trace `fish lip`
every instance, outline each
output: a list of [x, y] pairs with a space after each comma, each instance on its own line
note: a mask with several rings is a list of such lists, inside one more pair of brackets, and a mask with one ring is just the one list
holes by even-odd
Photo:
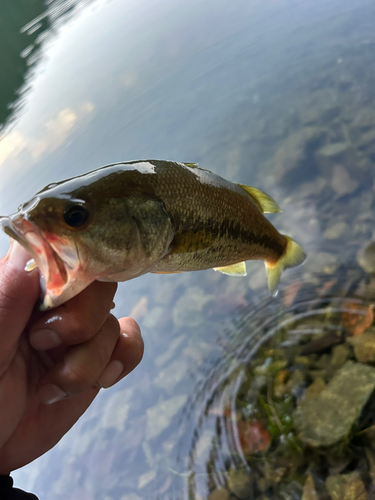
[[49, 293], [53, 288], [60, 289], [66, 285], [69, 280], [69, 277], [66, 268], [66, 264], [50, 243], [27, 218], [24, 214], [18, 213], [12, 216], [0, 218], [0, 223], [5, 233], [22, 245], [33, 257], [40, 271], [41, 279], [41, 286], [44, 294]]

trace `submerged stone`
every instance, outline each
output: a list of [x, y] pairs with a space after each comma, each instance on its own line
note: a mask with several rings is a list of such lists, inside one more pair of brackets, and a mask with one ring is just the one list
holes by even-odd
[[236, 498], [243, 500], [251, 498], [253, 483], [250, 473], [249, 473], [244, 470], [230, 470], [228, 473], [228, 487], [233, 494], [234, 494]]
[[326, 387], [314, 398], [300, 401], [294, 414], [294, 422], [301, 440], [308, 445], [315, 447], [332, 445], [347, 435], [360, 414], [375, 386], [375, 368], [365, 365], [348, 361], [335, 375]]
[[345, 142], [340, 142], [342, 143], [337, 143], [329, 144], [321, 148], [317, 153], [318, 156], [321, 156], [331, 158], [336, 157], [346, 152], [350, 149], [350, 144]]
[[352, 128], [357, 128], [364, 131], [369, 129], [375, 127], [375, 111], [372, 107], [369, 107], [365, 108], [359, 109], [352, 124]]
[[338, 345], [333, 348], [332, 350], [331, 365], [336, 368], [338, 368], [345, 364], [350, 355], [350, 353], [351, 349], [345, 344], [341, 344], [343, 345]]
[[362, 363], [367, 363], [375, 361], [375, 329], [363, 333], [355, 337], [351, 337], [347, 338], [347, 342], [353, 346], [356, 359]]
[[217, 489], [210, 493], [207, 500], [228, 500], [230, 494], [227, 489], [223, 488], [219, 488], [221, 489]]
[[365, 244], [359, 251], [357, 255], [357, 262], [366, 273], [370, 274], [375, 273], [375, 242], [371, 242]]
[[314, 481], [312, 476], [308, 476], [308, 477], [304, 485], [303, 491], [302, 500], [319, 500], [318, 497], [315, 487]]
[[367, 495], [364, 484], [361, 479], [357, 472], [353, 472], [348, 474], [336, 475], [329, 476], [326, 481], [326, 485], [332, 500], [367, 500]]
[[327, 134], [326, 129], [318, 127], [305, 127], [300, 130], [290, 135], [282, 144], [276, 152], [273, 160], [275, 167], [274, 175], [277, 181], [293, 182], [297, 182], [302, 180], [306, 180], [306, 174], [315, 174], [318, 172], [312, 172], [316, 167], [315, 163], [311, 163], [312, 154], [316, 149], [320, 147]]
[[372, 147], [375, 143], [375, 129], [373, 129], [363, 134], [358, 142], [357, 147], [361, 150], [363, 150]]

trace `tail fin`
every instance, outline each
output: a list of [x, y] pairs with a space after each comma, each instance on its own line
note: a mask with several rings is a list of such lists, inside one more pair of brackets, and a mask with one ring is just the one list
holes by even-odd
[[306, 255], [302, 247], [291, 238], [287, 236], [285, 236], [287, 239], [287, 243], [286, 248], [283, 254], [277, 262], [273, 265], [265, 263], [267, 272], [268, 286], [270, 292], [274, 297], [277, 293], [277, 290], [281, 274], [283, 270], [289, 268], [297, 266], [301, 264], [305, 259]]

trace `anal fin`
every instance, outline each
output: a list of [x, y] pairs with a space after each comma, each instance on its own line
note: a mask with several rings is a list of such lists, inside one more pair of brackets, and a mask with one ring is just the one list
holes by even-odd
[[218, 271], [224, 274], [232, 276], [245, 276], [247, 275], [246, 266], [245, 262], [240, 262], [235, 264], [227, 266], [222, 267], [218, 267], [212, 268], [216, 271]]

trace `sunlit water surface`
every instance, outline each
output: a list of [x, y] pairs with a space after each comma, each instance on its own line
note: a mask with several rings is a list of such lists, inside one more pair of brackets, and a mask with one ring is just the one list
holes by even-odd
[[[247, 278], [232, 278], [209, 271], [170, 276], [147, 275], [120, 285], [116, 300], [115, 315], [132, 315], [140, 322], [145, 342], [145, 356], [140, 366], [116, 387], [101, 392], [88, 411], [52, 451], [14, 474], [17, 485], [50, 500], [102, 500], [302, 498], [302, 486], [262, 494], [260, 481], [236, 489], [229, 471], [253, 473], [239, 436], [237, 398], [252, 361], [264, 344], [282, 332], [285, 347], [312, 326], [305, 318], [318, 318], [315, 330], [324, 322], [335, 327], [331, 314], [346, 312], [348, 296], [366, 304], [373, 299], [374, 284], [358, 264], [357, 254], [374, 236], [374, 207], [375, 117], [370, 111], [374, 103], [374, 32], [375, 8], [372, 1], [256, 1], [110, 1], [98, 0], [90, 2], [49, 2], [49, 7], [37, 2], [2, 40], [7, 55], [0, 63], [16, 72], [9, 73], [8, 92], [1, 102], [4, 126], [0, 143], [0, 214], [10, 214], [44, 185], [117, 161], [144, 158], [160, 158], [197, 163], [227, 178], [264, 189], [280, 203], [284, 213], [269, 217], [279, 230], [300, 241], [309, 256], [304, 266], [285, 272], [278, 298], [268, 297], [263, 263], [249, 263]], [[8, 242], [4, 234], [0, 240], [1, 254], [6, 253]], [[338, 151], [323, 150], [333, 144]]]

